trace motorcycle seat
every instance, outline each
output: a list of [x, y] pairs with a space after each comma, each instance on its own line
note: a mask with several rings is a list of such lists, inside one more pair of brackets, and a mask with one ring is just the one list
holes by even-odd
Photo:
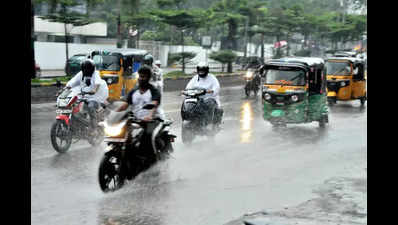
[[172, 124], [172, 121], [170, 120], [165, 119], [163, 122], [165, 126], [168, 126]]

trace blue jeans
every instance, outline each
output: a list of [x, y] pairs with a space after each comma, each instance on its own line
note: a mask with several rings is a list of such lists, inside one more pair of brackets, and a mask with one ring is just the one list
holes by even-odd
[[99, 103], [95, 101], [88, 101], [87, 108], [88, 106], [88, 113], [90, 117], [90, 124], [91, 128], [96, 128], [97, 122], [96, 114], [96, 110], [99, 108]]

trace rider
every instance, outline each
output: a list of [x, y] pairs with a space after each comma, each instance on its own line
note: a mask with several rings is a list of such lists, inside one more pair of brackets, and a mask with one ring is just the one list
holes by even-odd
[[[154, 138], [157, 134], [152, 132], [161, 124], [154, 118], [161, 118], [161, 111], [159, 111], [160, 107], [161, 99], [161, 93], [149, 82], [151, 78], [152, 74], [152, 69], [146, 66], [142, 66], [138, 71], [139, 76], [138, 81], [138, 87], [134, 88], [129, 92], [124, 100], [125, 102], [116, 110], [119, 111], [126, 110], [130, 104], [132, 111], [137, 118], [148, 122], [145, 130], [145, 134], [143, 138], [143, 147], [144, 149], [150, 146], [153, 150], [154, 142]], [[142, 109], [145, 104], [153, 104], [156, 106], [152, 109]]]
[[218, 127], [220, 125], [223, 113], [220, 102], [219, 96], [220, 86], [219, 82], [215, 76], [209, 72], [209, 65], [204, 62], [200, 62], [197, 66], [197, 72], [198, 74], [193, 77], [189, 82], [186, 87], [186, 89], [202, 88], [206, 90], [206, 95], [204, 95], [204, 102], [207, 107], [208, 112], [210, 118], [214, 109], [214, 113], [215, 117], [212, 118], [212, 123]]
[[[159, 89], [159, 90], [163, 95], [163, 74], [161, 68], [160, 70], [160, 66], [157, 66], [154, 62], [153, 56], [149, 54], [148, 54], [144, 56], [144, 59], [143, 64], [151, 68], [152, 69], [152, 73], [153, 75], [151, 80], [150, 83], [154, 86]], [[157, 61], [159, 61], [158, 59]]]
[[97, 126], [96, 115], [96, 111], [101, 103], [105, 103], [108, 93], [106, 90], [109, 89], [104, 87], [100, 88], [101, 84], [103, 84], [102, 80], [99, 73], [95, 68], [94, 60], [89, 59], [85, 59], [81, 64], [81, 71], [76, 74], [71, 80], [70, 79], [64, 88], [70, 89], [77, 86], [80, 86], [82, 91], [90, 95], [87, 97], [88, 102], [87, 106], [90, 119], [90, 128], [96, 128]]
[[[149, 54], [148, 54], [144, 56], [143, 64], [151, 68], [152, 72], [152, 78], [150, 81], [150, 82], [154, 87], [158, 89], [161, 94], [162, 96], [163, 94], [163, 73], [159, 66], [155, 65], [158, 63], [160, 64], [160, 62], [161, 61], [157, 60], [154, 65], [153, 60], [153, 56]], [[162, 108], [161, 107], [158, 109], [160, 113], [161, 119], [165, 119], [165, 114]]]

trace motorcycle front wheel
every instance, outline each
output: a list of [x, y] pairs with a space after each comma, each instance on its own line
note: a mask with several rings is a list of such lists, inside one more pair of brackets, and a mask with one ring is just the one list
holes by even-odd
[[88, 139], [89, 144], [90, 144], [95, 147], [99, 145], [100, 145], [100, 144], [104, 139], [104, 134], [105, 136], [103, 129], [102, 130], [100, 126], [98, 129], [97, 127], [96, 134], [94, 135], [90, 135], [90, 137]]
[[51, 135], [51, 142], [54, 149], [59, 153], [63, 153], [67, 151], [70, 148], [72, 140], [72, 136], [69, 128], [65, 121], [60, 120], [56, 120], [53, 124], [51, 128], [50, 137]]
[[98, 177], [101, 190], [106, 193], [106, 192], [115, 191], [119, 189], [123, 186], [125, 180], [125, 176], [122, 174], [121, 169], [122, 164], [120, 158], [117, 157], [112, 155], [104, 155], [101, 160], [99, 168]]
[[250, 97], [250, 88], [246, 87], [245, 86], [245, 91], [246, 97]]

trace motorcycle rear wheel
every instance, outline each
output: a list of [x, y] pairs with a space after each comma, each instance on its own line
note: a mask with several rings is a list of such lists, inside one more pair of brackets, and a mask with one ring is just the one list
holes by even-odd
[[115, 191], [119, 189], [124, 185], [125, 177], [121, 172], [121, 168], [122, 164], [120, 159], [114, 156], [110, 155], [104, 155], [101, 160], [99, 168], [98, 177], [101, 190], [105, 193], [107, 192], [111, 192]]
[[[56, 120], [53, 124], [51, 128], [50, 136], [51, 138], [51, 142], [54, 149], [59, 153], [64, 153], [70, 148], [72, 141], [72, 136], [70, 132], [70, 130], [68, 126], [64, 121], [60, 120]], [[58, 143], [58, 140], [60, 140], [60, 143]], [[63, 144], [64, 140], [65, 142], [64, 146]]]

